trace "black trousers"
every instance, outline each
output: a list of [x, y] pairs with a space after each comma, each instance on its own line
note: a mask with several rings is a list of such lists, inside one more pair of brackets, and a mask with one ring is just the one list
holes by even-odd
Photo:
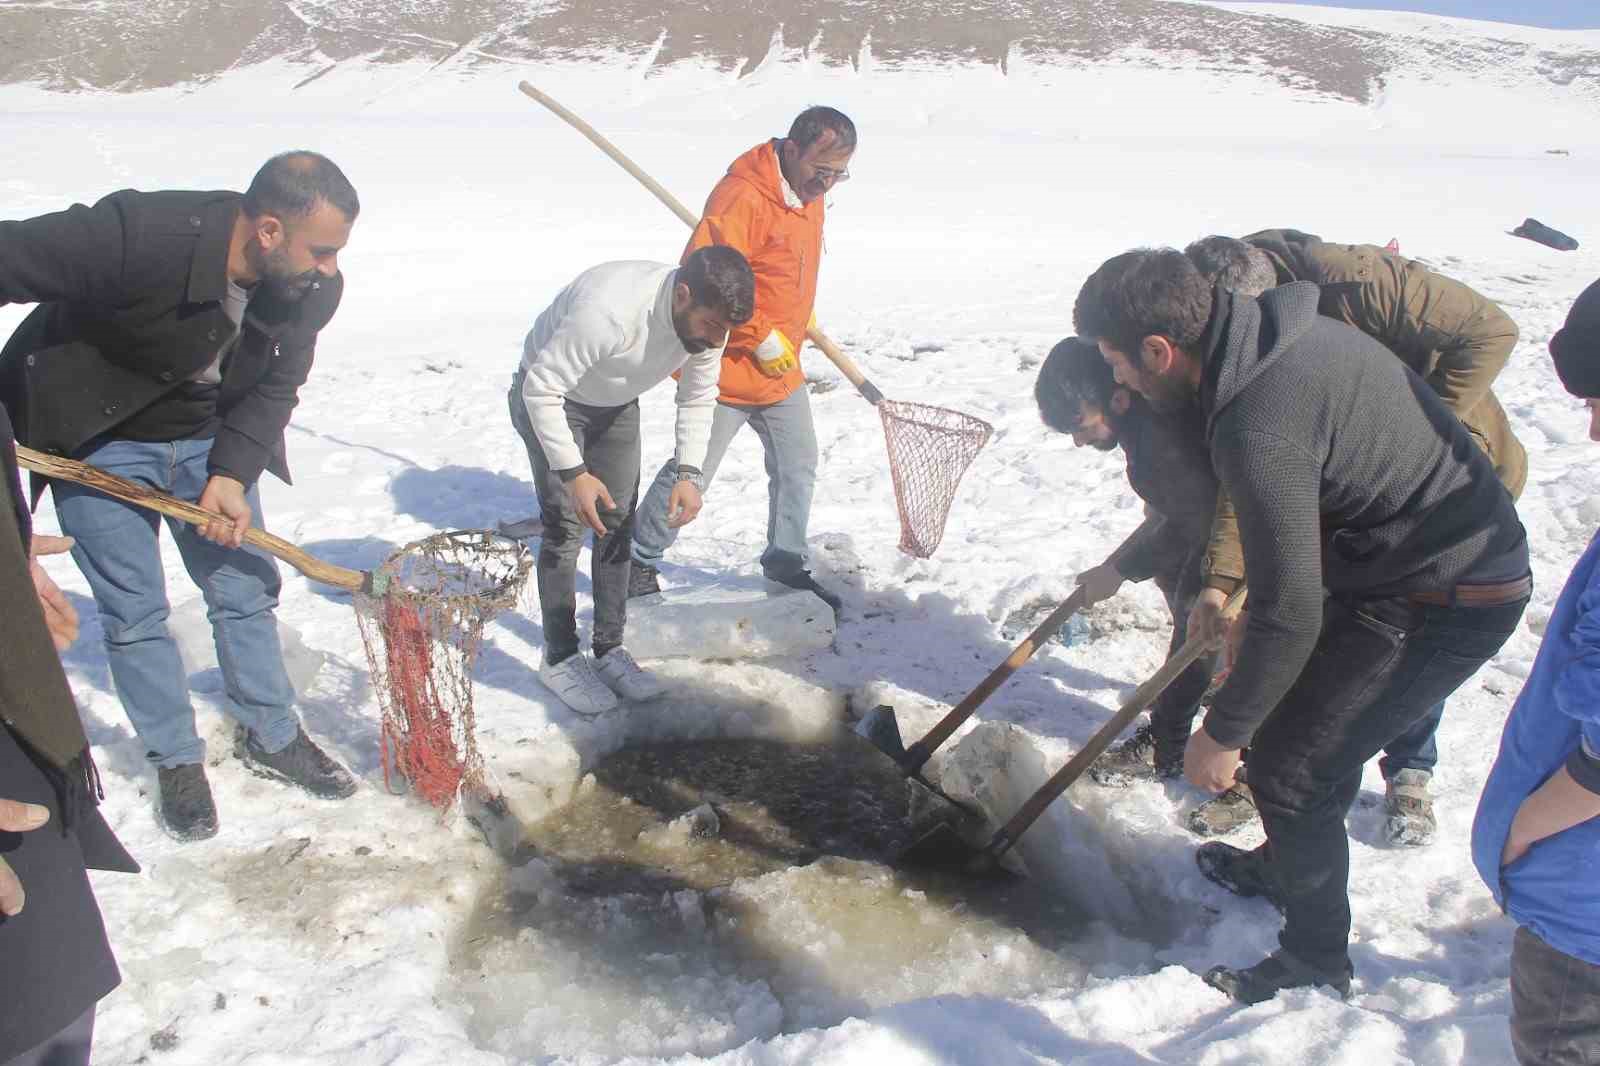
[[1393, 599], [1350, 602], [1331, 596], [1324, 604], [1323, 631], [1312, 656], [1287, 695], [1259, 728], [1250, 747], [1249, 778], [1267, 835], [1268, 870], [1280, 888], [1286, 909], [1281, 946], [1300, 960], [1327, 974], [1349, 973], [1348, 938], [1352, 919], [1348, 896], [1349, 845], [1344, 819], [1358, 792], [1364, 763], [1448, 696], [1500, 649], [1519, 623], [1526, 602], [1486, 607], [1434, 607]]
[[[1216, 666], [1216, 655], [1205, 655], [1196, 660], [1173, 681], [1153, 703], [1150, 714], [1152, 734], [1164, 749], [1176, 749], [1180, 754], [1192, 730], [1192, 724]], [[1153, 577], [1166, 599], [1173, 622], [1168, 658], [1177, 653], [1186, 642], [1188, 614], [1203, 587], [1202, 560], [1206, 545], [1202, 542], [1182, 557], [1173, 559]]]
[[[593, 407], [567, 400], [565, 415], [589, 473], [604, 483], [617, 507], [610, 511], [601, 506], [598, 512], [608, 533], [595, 544], [591, 570], [594, 607], [592, 643], [603, 648], [623, 642], [634, 515], [638, 500], [641, 457], [639, 406], [636, 400], [618, 407]], [[528, 451], [544, 529], [536, 569], [547, 662], [558, 662], [579, 650], [575, 613], [577, 557], [588, 529], [580, 521], [559, 475], [552, 471], [534, 432], [520, 394], [521, 377], [519, 373], [508, 396], [512, 421]]]
[[1510, 982], [1512, 997], [1511, 1032], [1514, 1051], [1521, 1066], [1590, 1066], [1600, 1062], [1600, 966], [1563, 953], [1520, 925], [1513, 941]]

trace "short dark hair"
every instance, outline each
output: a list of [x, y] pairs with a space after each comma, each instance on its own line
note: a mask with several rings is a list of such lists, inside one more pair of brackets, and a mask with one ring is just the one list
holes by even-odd
[[824, 106], [812, 106], [803, 111], [794, 119], [787, 137], [799, 150], [804, 150], [820, 139], [825, 131], [832, 131], [836, 137], [836, 145], [853, 151], [857, 143], [857, 130], [851, 119], [836, 109]]
[[696, 250], [683, 261], [677, 280], [687, 285], [695, 304], [713, 308], [723, 313], [735, 325], [747, 322], [754, 313], [754, 273], [743, 254], [733, 247], [721, 245], [711, 245]]
[[1095, 342], [1081, 337], [1071, 337], [1056, 343], [1040, 367], [1034, 392], [1041, 419], [1048, 428], [1061, 433], [1072, 433], [1080, 426], [1087, 406], [1097, 407], [1103, 412], [1109, 412], [1110, 400], [1116, 386], [1111, 369], [1102, 356]]
[[1143, 338], [1160, 334], [1181, 349], [1194, 353], [1209, 321], [1213, 305], [1213, 289], [1189, 258], [1172, 248], [1144, 248], [1124, 253], [1103, 263], [1083, 285], [1074, 306], [1074, 325], [1080, 336], [1105, 341], [1137, 364]]
[[1212, 235], [1193, 242], [1185, 249], [1185, 253], [1210, 284], [1250, 297], [1258, 296], [1279, 284], [1275, 268], [1265, 252], [1243, 240], [1226, 236]]
[[293, 150], [271, 157], [258, 171], [244, 194], [243, 209], [247, 216], [255, 219], [267, 213], [282, 218], [305, 218], [321, 203], [328, 203], [353, 223], [359, 214], [360, 206], [356, 191], [339, 167], [323, 155], [305, 150]]

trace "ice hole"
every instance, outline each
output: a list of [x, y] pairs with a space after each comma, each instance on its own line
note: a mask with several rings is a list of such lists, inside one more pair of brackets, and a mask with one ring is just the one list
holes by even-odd
[[487, 890], [453, 944], [444, 998], [457, 1006], [475, 1043], [522, 1061], [558, 1055], [596, 1063], [630, 1055], [711, 1054], [784, 1032], [829, 1025], [901, 1002], [944, 994], [1015, 996], [1082, 985], [1090, 977], [1154, 968], [1154, 949], [1111, 934], [1048, 879], [989, 882], [894, 868], [892, 860], [913, 839], [906, 783], [897, 768], [859, 737], [829, 734], [813, 741], [740, 737], [635, 744], [598, 759], [567, 804], [530, 826], [503, 878]]

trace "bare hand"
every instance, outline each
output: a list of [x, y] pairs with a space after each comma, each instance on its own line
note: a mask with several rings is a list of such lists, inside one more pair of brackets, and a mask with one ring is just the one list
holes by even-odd
[[1233, 786], [1241, 760], [1240, 749], [1225, 749], [1211, 738], [1202, 727], [1192, 733], [1186, 746], [1184, 757], [1184, 771], [1186, 779], [1196, 787], [1212, 793], [1220, 793]]
[[252, 518], [252, 512], [245, 496], [245, 486], [236, 479], [223, 475], [214, 475], [209, 480], [198, 502], [199, 507], [218, 516], [199, 528], [201, 536], [221, 546], [235, 548], [241, 547]]
[[34, 561], [30, 563], [30, 572], [49, 633], [58, 652], [65, 651], [77, 638], [79, 627], [79, 619], [74, 607], [49, 575], [38, 562]]
[[607, 530], [598, 512], [600, 506], [607, 510], [616, 510], [617, 506], [604, 483], [588, 472], [579, 474], [565, 485], [569, 498], [579, 517], [581, 523], [600, 536], [606, 536]]
[[1084, 591], [1085, 606], [1091, 606], [1116, 594], [1124, 582], [1124, 577], [1111, 562], [1107, 561], [1078, 574], [1078, 585]]
[[676, 482], [669, 496], [667, 525], [671, 528], [677, 528], [692, 522], [702, 509], [703, 501], [701, 491], [691, 481], [681, 480]]
[[[5, 799], [0, 799], [0, 831], [15, 832], [24, 832], [38, 829], [48, 821], [49, 809], [40, 805]], [[15, 916], [24, 909], [25, 893], [19, 879], [4, 859], [0, 857], [0, 914]]]
[[75, 545], [75, 539], [69, 536], [57, 536], [36, 533], [31, 536], [30, 547], [30, 557], [64, 554], [70, 551]]
[[1187, 639], [1203, 639], [1210, 643], [1219, 640], [1224, 636], [1226, 624], [1222, 616], [1222, 610], [1228, 597], [1219, 589], [1209, 587], [1202, 590], [1191, 608], [1186, 625]]

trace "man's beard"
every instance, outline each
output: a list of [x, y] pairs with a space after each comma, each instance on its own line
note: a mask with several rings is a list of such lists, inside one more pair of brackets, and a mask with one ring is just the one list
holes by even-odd
[[1089, 445], [1096, 450], [1104, 452], [1108, 452], [1116, 450], [1119, 445], [1119, 440], [1115, 435], [1109, 438], [1104, 440], [1089, 441]]
[[1165, 376], [1145, 373], [1141, 382], [1149, 391], [1140, 390], [1152, 411], [1164, 415], [1176, 414], [1191, 406], [1195, 398], [1192, 390], [1186, 381], [1176, 375]]
[[701, 338], [690, 335], [687, 331], [687, 327], [677, 314], [673, 314], [673, 321], [674, 329], [685, 351], [692, 355], [703, 353], [711, 347], [710, 343]]
[[320, 271], [314, 267], [301, 273], [291, 273], [286, 265], [287, 256], [283, 249], [279, 249], [265, 256], [262, 271], [262, 282], [285, 300], [296, 301], [302, 299], [320, 277]]

